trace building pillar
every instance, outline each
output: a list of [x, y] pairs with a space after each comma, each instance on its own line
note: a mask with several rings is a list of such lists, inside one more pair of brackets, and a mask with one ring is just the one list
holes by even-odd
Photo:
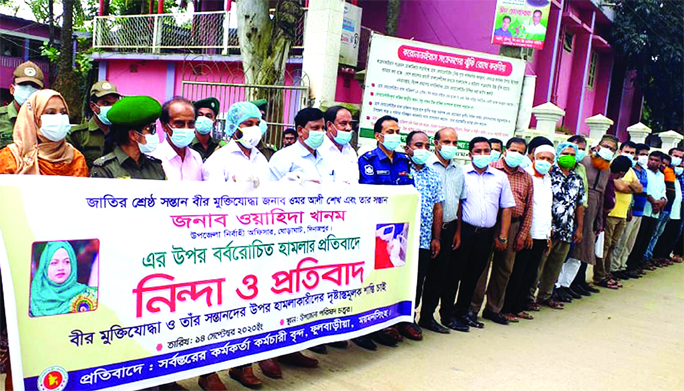
[[337, 79], [341, 35], [345, 0], [316, 0], [309, 3], [306, 19], [304, 41], [303, 62], [302, 69], [304, 74], [308, 76], [309, 84], [314, 107], [326, 106], [335, 101], [335, 94]]
[[658, 134], [662, 142], [661, 147], [662, 150], [667, 153], [670, 149], [678, 146], [678, 145], [684, 137], [679, 133], [673, 130], [668, 131], [664, 132]]
[[651, 133], [651, 129], [639, 121], [638, 123], [637, 123], [626, 128], [626, 129], [630, 136], [630, 141], [637, 143], [644, 143], [647, 136]]
[[600, 114], [584, 119], [586, 123], [590, 130], [589, 137], [594, 140], [599, 140], [607, 131], [614, 123], [614, 121]]
[[565, 111], [561, 109], [557, 106], [550, 102], [532, 108], [531, 112], [535, 117], [537, 122], [536, 133], [544, 136], [554, 141], [556, 134], [555, 130], [558, 122], [565, 115]]

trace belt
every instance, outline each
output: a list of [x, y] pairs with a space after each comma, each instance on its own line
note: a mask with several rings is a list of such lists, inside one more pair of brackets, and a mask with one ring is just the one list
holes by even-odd
[[493, 227], [487, 227], [489, 228], [483, 227], [477, 227], [464, 222], [462, 222], [462, 227], [464, 227], [476, 233], [485, 233], [489, 232], [493, 230]]
[[454, 221], [444, 223], [443, 221], [442, 225], [442, 229], [444, 230], [448, 229], [456, 224], [457, 220], [452, 220]]

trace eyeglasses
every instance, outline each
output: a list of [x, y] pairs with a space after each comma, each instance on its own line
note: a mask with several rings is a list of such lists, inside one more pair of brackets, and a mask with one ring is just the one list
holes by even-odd
[[156, 134], [156, 123], [152, 123], [142, 128], [143, 133], [145, 130], [151, 134]]

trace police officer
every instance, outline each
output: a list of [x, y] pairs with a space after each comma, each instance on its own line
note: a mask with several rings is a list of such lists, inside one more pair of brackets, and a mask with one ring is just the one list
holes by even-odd
[[407, 185], [412, 185], [413, 181], [410, 175], [410, 159], [403, 153], [394, 151], [401, 142], [399, 131], [398, 119], [388, 115], [385, 115], [377, 120], [374, 126], [375, 138], [378, 144], [377, 148], [362, 155], [358, 160], [359, 170], [359, 183], [366, 184]]
[[193, 102], [198, 115], [195, 125], [195, 137], [190, 146], [193, 150], [198, 151], [204, 163], [209, 158], [219, 145], [212, 137], [212, 132], [215, 128], [217, 121], [217, 117], [220, 112], [220, 103], [215, 97], [210, 97]]
[[108, 117], [108, 112], [111, 108], [121, 97], [115, 85], [107, 81], [99, 81], [92, 86], [90, 90], [90, 100], [89, 105], [93, 114], [90, 120], [85, 124], [73, 126], [67, 139], [69, 142], [85, 156], [88, 168], [91, 169], [94, 161], [105, 154], [105, 139], [110, 130], [110, 126], [112, 123]]
[[28, 61], [19, 65], [13, 72], [13, 84], [10, 85], [10, 92], [13, 96], [13, 101], [7, 105], [0, 108], [0, 149], [12, 143], [13, 143], [13, 128], [21, 105], [28, 99], [30, 95], [44, 87], [44, 77], [40, 68], [34, 62]]
[[146, 96], [133, 96], [122, 98], [107, 112], [107, 116], [112, 123], [110, 130], [114, 146], [112, 152], [94, 161], [90, 177], [121, 178], [149, 179], [166, 180], [161, 160], [146, 155], [154, 150], [159, 143], [159, 139], [156, 133], [156, 121], [161, 113], [161, 105], [153, 98]]

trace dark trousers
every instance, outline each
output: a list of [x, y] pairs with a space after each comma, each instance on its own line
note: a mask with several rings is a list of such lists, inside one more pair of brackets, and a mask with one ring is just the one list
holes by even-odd
[[[436, 258], [431, 260], [425, 278], [420, 319], [424, 321], [428, 321], [433, 319], [434, 312], [441, 298], [443, 307], [445, 300], [445, 296], [448, 291], [447, 286], [451, 284], [454, 280], [459, 278], [455, 274], [457, 271], [455, 266], [456, 262], [452, 248], [453, 237], [456, 231], [456, 221], [444, 226], [441, 232], [440, 243], [441, 248], [440, 252]], [[455, 292], [450, 302], [453, 303]]]
[[423, 292], [423, 288], [425, 280], [431, 261], [431, 250], [419, 249], [418, 270], [418, 276], [416, 292], [415, 308], [419, 307], [420, 300]]
[[[462, 222], [461, 237], [461, 245], [456, 251], [456, 255], [461, 273], [461, 279], [458, 291], [458, 298], [452, 312], [452, 316], [462, 316], [468, 313], [470, 308], [477, 283], [480, 277], [486, 268], [492, 249], [493, 229], [478, 230], [477, 228], [466, 223]], [[446, 313], [441, 311], [442, 315]]]
[[528, 293], [537, 279], [538, 271], [540, 262], [547, 248], [547, 240], [533, 240], [533, 247], [530, 249], [524, 249], [518, 252], [516, 256], [512, 272], [508, 282], [504, 299], [504, 304], [500, 313], [509, 313], [516, 314], [525, 310], [528, 299]]
[[653, 258], [663, 259], [664, 258], [669, 258], [674, 248], [675, 243], [681, 234], [683, 221], [682, 219], [676, 220], [670, 219], [667, 223], [663, 232], [659, 238], [653, 252]]
[[658, 218], [647, 217], [642, 217], [642, 222], [633, 248], [627, 261], [627, 270], [633, 271], [642, 266], [642, 260], [658, 222]]
[[684, 230], [680, 235], [678, 241], [675, 243], [673, 253], [676, 255], [681, 256], [679, 257], [684, 256]]
[[580, 268], [579, 269], [571, 285], [572, 286], [583, 285], [587, 284], [586, 279], [586, 273], [588, 266], [589, 265], [585, 262], [581, 262]]

